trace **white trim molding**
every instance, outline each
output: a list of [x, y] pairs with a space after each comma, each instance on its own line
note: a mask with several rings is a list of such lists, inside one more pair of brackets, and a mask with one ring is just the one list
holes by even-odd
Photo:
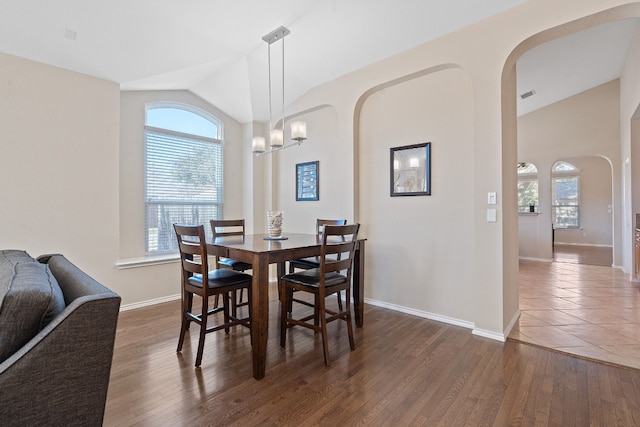
[[175, 253], [160, 255], [136, 258], [124, 259], [116, 261], [116, 266], [120, 269], [125, 269], [142, 267], [172, 263], [178, 262], [180, 258], [179, 254]]
[[389, 303], [371, 299], [365, 298], [364, 302], [368, 304], [416, 316], [449, 324], [462, 327], [469, 329], [473, 329], [475, 327], [474, 323], [462, 320], [436, 314], [424, 311]]
[[129, 304], [121, 305], [120, 310], [121, 312], [154, 305], [172, 301], [178, 300], [182, 299], [180, 294], [175, 294], [171, 295], [154, 299]]

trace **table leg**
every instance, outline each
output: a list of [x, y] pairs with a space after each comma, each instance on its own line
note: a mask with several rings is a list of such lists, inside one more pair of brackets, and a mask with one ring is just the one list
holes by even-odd
[[253, 256], [253, 272], [251, 306], [252, 310], [251, 315], [252, 319], [251, 324], [252, 344], [253, 374], [254, 378], [258, 380], [264, 378], [266, 369], [266, 355], [268, 336], [268, 323], [269, 301], [268, 289], [269, 279], [269, 266], [267, 256], [257, 254]]
[[354, 254], [353, 279], [353, 295], [355, 322], [357, 327], [363, 327], [364, 296], [364, 270], [365, 248], [365, 241], [359, 241]]

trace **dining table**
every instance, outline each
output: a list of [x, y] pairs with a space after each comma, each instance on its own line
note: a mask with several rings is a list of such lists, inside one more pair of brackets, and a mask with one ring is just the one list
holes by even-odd
[[[277, 278], [282, 277], [285, 273], [285, 263], [289, 260], [320, 255], [321, 241], [318, 234], [288, 233], [278, 238], [270, 238], [268, 234], [253, 234], [218, 237], [207, 241], [207, 250], [209, 254], [228, 258], [252, 264], [251, 321], [253, 372], [254, 378], [258, 380], [264, 378], [266, 369], [268, 331], [269, 317], [269, 264], [277, 264]], [[354, 264], [352, 272], [352, 293], [355, 323], [357, 327], [363, 326], [365, 238], [358, 238], [354, 255]]]

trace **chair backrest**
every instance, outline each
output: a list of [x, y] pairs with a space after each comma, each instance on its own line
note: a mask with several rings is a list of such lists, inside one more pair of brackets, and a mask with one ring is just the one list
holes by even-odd
[[[188, 283], [188, 279], [194, 274], [201, 274], [204, 279], [208, 274], [208, 259], [207, 255], [205, 234], [203, 225], [194, 226], [173, 224], [176, 235], [181, 259], [183, 286]], [[204, 290], [208, 287], [203, 286]]]
[[[245, 233], [245, 219], [236, 219], [234, 220], [210, 220], [210, 224], [213, 238], [227, 236], [240, 236], [244, 237]], [[220, 257], [215, 256], [215, 268], [218, 269], [220, 268]]]
[[321, 236], [324, 229], [324, 226], [329, 225], [346, 225], [347, 221], [346, 219], [317, 219], [316, 224], [316, 231], [318, 236]]
[[210, 220], [210, 222], [213, 238], [224, 236], [245, 236], [245, 219], [238, 219], [236, 220]]
[[[354, 256], [360, 224], [351, 224], [349, 225], [325, 225], [322, 237], [320, 264], [321, 278], [328, 273], [346, 271], [347, 282], [350, 282]], [[321, 280], [321, 287], [325, 284]]]

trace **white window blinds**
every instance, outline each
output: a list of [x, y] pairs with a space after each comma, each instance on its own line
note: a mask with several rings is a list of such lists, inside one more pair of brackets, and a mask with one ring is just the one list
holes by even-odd
[[196, 225], [203, 224], [210, 234], [208, 223], [210, 219], [222, 218], [223, 198], [223, 146], [220, 140], [197, 136], [146, 126], [145, 131], [146, 148], [145, 157], [145, 178], [146, 244], [148, 253], [176, 250], [177, 246], [173, 223]]

